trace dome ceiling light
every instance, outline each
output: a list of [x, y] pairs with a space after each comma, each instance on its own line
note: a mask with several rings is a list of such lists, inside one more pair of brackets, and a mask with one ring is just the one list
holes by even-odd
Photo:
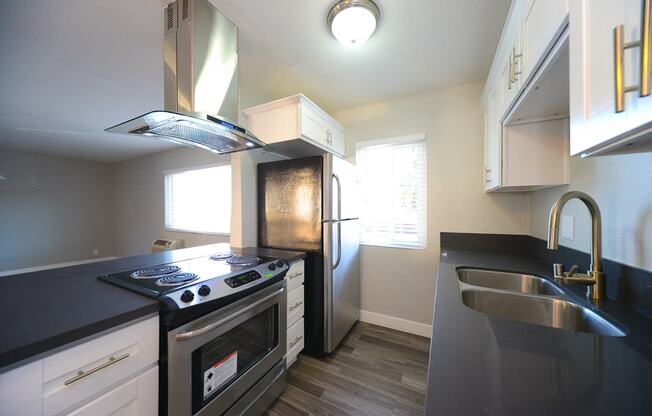
[[333, 35], [338, 41], [348, 48], [356, 48], [366, 42], [369, 37], [373, 34], [380, 18], [380, 11], [377, 5], [371, 0], [340, 0], [332, 6], [328, 14], [327, 21]]

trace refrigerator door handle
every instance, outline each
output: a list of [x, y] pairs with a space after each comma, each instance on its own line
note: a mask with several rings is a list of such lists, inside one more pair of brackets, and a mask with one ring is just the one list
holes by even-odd
[[337, 269], [341, 261], [341, 222], [337, 222], [338, 233], [337, 248], [337, 257], [335, 262], [333, 265], [333, 270]]
[[337, 250], [337, 255], [336, 260], [332, 267], [334, 271], [339, 265], [341, 261], [341, 225], [340, 221], [341, 215], [341, 183], [338, 175], [333, 173], [332, 176], [337, 184], [338, 191], [337, 192], [337, 221], [336, 221], [338, 229]]

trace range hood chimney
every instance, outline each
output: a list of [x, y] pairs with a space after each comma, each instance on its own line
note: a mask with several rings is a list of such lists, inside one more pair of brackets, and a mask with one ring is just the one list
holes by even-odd
[[262, 142], [231, 120], [237, 120], [239, 108], [238, 79], [238, 27], [207, 0], [179, 0], [167, 5], [164, 14], [164, 110], [153, 111], [105, 130], [109, 132], [139, 134], [156, 137], [184, 145], [199, 147], [217, 153], [229, 153], [264, 146]]

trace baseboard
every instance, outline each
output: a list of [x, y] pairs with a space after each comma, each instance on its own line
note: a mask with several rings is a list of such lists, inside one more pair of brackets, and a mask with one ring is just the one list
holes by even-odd
[[361, 310], [360, 313], [360, 321], [396, 330], [418, 335], [424, 337], [431, 338], [432, 334], [432, 326], [430, 325], [377, 313]]

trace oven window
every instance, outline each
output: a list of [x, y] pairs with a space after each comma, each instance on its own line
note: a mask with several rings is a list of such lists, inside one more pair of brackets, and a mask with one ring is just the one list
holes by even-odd
[[262, 312], [228, 331], [194, 351], [192, 355], [192, 376], [193, 414], [199, 410], [215, 396], [224, 390], [238, 378], [262, 359], [278, 345], [278, 305], [274, 305]]

